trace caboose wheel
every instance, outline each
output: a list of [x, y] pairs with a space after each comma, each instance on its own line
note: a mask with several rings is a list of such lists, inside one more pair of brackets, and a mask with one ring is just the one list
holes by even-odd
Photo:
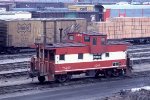
[[56, 82], [58, 82], [62, 83], [67, 81], [67, 80], [71, 78], [71, 76], [66, 74], [61, 74], [63, 75], [56, 75], [55, 78]]
[[115, 77], [119, 77], [119, 72], [113, 72], [113, 76]]
[[40, 83], [44, 83], [45, 79], [45, 76], [38, 76], [38, 79]]
[[112, 76], [117, 77], [119, 76], [119, 71], [116, 69], [114, 69], [112, 73]]
[[106, 70], [104, 74], [105, 77], [108, 78], [112, 77], [112, 71], [110, 70]]
[[100, 74], [99, 70], [97, 70], [95, 74], [95, 78], [100, 78], [99, 74]]
[[94, 77], [97, 78], [99, 78], [99, 73], [96, 73]]

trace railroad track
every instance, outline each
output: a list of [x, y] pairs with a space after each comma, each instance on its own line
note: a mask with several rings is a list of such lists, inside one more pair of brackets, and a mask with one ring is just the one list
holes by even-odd
[[130, 53], [132, 56], [137, 57], [146, 56], [150, 56], [150, 51], [147, 51], [143, 52], [138, 52]]
[[134, 49], [132, 50], [128, 49], [127, 52], [130, 53], [134, 53], [138, 52], [142, 53], [150, 51], [150, 48], [141, 48], [139, 49]]
[[146, 44], [148, 45], [139, 45], [129, 46], [127, 52], [128, 52], [130, 56], [130, 60], [132, 61], [132, 64], [138, 64], [145, 63], [149, 63], [150, 61], [150, 44]]
[[0, 52], [0, 55], [6, 55], [19, 54], [31, 53], [35, 53], [36, 51], [36, 49], [32, 49], [31, 48], [27, 49], [21, 49], [18, 51], [13, 50], [12, 52]]
[[150, 48], [150, 44], [146, 44], [142, 45], [132, 45], [127, 48], [132, 49], [145, 48]]
[[1, 71], [0, 74], [0, 79], [6, 79], [14, 77], [18, 77], [27, 76], [28, 74], [28, 69], [16, 69], [18, 70], [5, 71]]
[[24, 77], [23, 76], [29, 77], [27, 75], [28, 71], [23, 71], [21, 72], [10, 73], [4, 74], [0, 74], [0, 79], [8, 79], [14, 77], [18, 77], [16, 78], [20, 77]]
[[0, 72], [3, 71], [7, 71], [21, 69], [25, 69], [29, 67], [30, 65], [31, 64], [27, 61], [23, 62], [11, 63], [4, 64], [0, 64]]
[[28, 58], [33, 56], [34, 55], [36, 54], [34, 53], [22, 53], [18, 54], [15, 54], [11, 55], [13, 54], [9, 55], [0, 55], [0, 60], [9, 59], [23, 58]]
[[86, 77], [85, 79], [85, 77], [81, 78], [77, 78], [73, 79], [70, 81], [63, 83], [55, 83], [54, 81], [50, 82], [45, 82], [44, 84], [36, 83], [31, 83], [18, 85], [6, 86], [0, 87], [0, 95], [5, 94], [17, 92], [23, 92], [33, 90], [37, 90], [52, 89], [58, 87], [58, 88], [61, 87], [70, 86], [74, 86], [74, 87], [78, 85], [82, 86], [80, 85], [92, 84], [98, 82], [107, 82], [121, 80], [132, 78], [146, 77], [150, 77], [150, 72], [139, 72], [141, 73], [136, 73], [132, 74], [132, 77], [123, 77], [107, 78], [100, 78], [98, 79]]
[[27, 60], [26, 62], [20, 62], [14, 63], [0, 64], [0, 79], [6, 79], [14, 77], [18, 77], [27, 76], [28, 74], [28, 72], [30, 64]]

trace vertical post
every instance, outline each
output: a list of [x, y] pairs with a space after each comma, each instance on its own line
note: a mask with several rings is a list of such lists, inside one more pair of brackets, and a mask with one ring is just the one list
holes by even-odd
[[56, 28], [56, 20], [54, 20], [54, 43], [58, 42], [57, 41], [57, 40], [56, 37], [57, 39]]
[[38, 51], [39, 49], [38, 53], [39, 57], [38, 59], [38, 63], [39, 67], [38, 65], [39, 70], [41, 70], [41, 50], [40, 49], [41, 45], [39, 43], [38, 46]]
[[42, 61], [43, 59], [42, 63], [43, 61], [42, 66], [42, 74], [44, 74], [44, 67], [45, 63], [44, 59], [45, 55], [45, 51], [46, 39], [46, 20], [44, 20], [43, 23], [43, 50]]
[[44, 26], [43, 24], [44, 29], [43, 27], [44, 31], [43, 29], [43, 44], [45, 48], [46, 40], [46, 36], [47, 38], [46, 33], [46, 20], [44, 20], [43, 22]]
[[63, 28], [61, 28], [59, 29], [60, 33], [60, 42], [62, 42], [62, 32]]

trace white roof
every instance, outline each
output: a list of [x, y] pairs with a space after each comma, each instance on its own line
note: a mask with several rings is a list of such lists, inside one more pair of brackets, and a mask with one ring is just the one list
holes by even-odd
[[18, 18], [16, 19], [1, 19], [0, 21], [45, 21], [45, 20], [49, 21], [53, 21], [58, 20], [58, 21], [63, 20], [69, 20], [67, 21], [72, 20], [83, 20], [85, 18]]
[[2, 11], [4, 12], [0, 12], [1, 15], [6, 14], [32, 14], [30, 12], [22, 11]]
[[92, 5], [88, 4], [90, 5], [70, 5], [73, 6], [82, 7], [86, 7], [91, 6], [92, 7], [96, 5]]
[[150, 9], [150, 5], [101, 5], [106, 9]]

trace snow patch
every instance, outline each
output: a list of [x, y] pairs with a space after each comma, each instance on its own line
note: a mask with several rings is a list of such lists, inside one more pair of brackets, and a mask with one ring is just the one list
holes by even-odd
[[132, 92], [140, 91], [142, 89], [140, 88], [132, 88], [131, 91]]
[[150, 91], [150, 86], [145, 86], [143, 87], [137, 88], [133, 88], [132, 87], [131, 92], [134, 92], [142, 90], [142, 89]]

